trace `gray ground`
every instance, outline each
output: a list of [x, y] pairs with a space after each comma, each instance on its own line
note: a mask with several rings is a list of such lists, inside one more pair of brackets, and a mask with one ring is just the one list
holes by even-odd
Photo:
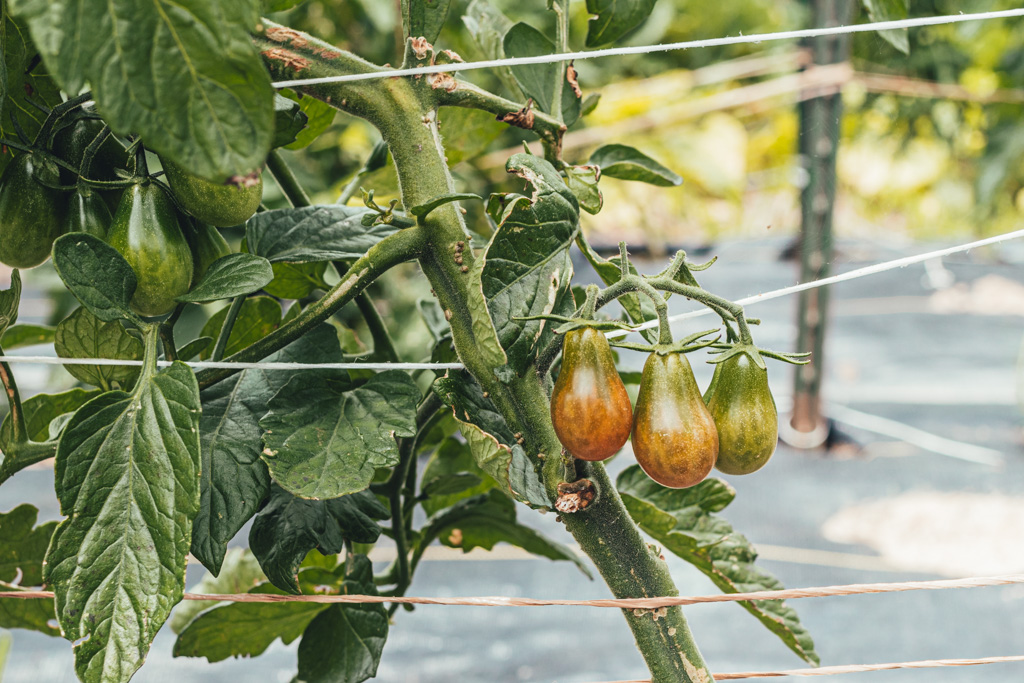
[[[1003, 453], [1005, 462], [997, 468], [932, 453], [888, 437], [848, 427], [842, 429], [867, 447], [859, 457], [827, 457], [780, 448], [768, 468], [751, 477], [728, 477], [739, 493], [724, 515], [763, 550], [762, 565], [791, 587], [940, 578], [965, 564], [980, 575], [1024, 570], [1013, 531], [1024, 523], [1024, 455], [1021, 451], [1021, 416], [1015, 401], [1015, 371], [1024, 323], [1024, 253], [1009, 249], [951, 257], [946, 263], [957, 284], [941, 293], [927, 285], [926, 269], [919, 265], [836, 286], [828, 352], [827, 398], [835, 403]], [[621, 615], [609, 609], [421, 607], [412, 613], [399, 612], [385, 650], [378, 680], [425, 683], [457, 681], [549, 681], [589, 683], [643, 677], [645, 670]], [[1024, 586], [801, 600], [795, 604], [826, 665], [1022, 654], [1018, 635], [1024, 631]], [[428, 596], [491, 595], [572, 598], [608, 597], [605, 586], [587, 580], [571, 565], [543, 560], [501, 559], [424, 562], [410, 593]], [[801, 662], [738, 606], [718, 603], [686, 610], [702, 651], [716, 672], [801, 668]], [[173, 635], [165, 628], [135, 681], [290, 681], [295, 671], [294, 648], [275, 644], [263, 657], [214, 664], [170, 657]], [[776, 261], [781, 242], [721, 246], [722, 262], [703, 274], [704, 285], [733, 299], [794, 283], [794, 265]], [[69, 644], [18, 630], [4, 683], [74, 681]], [[823, 525], [842, 511], [872, 501], [889, 501], [893, 515], [851, 516], [874, 524], [863, 535], [916, 544], [931, 562], [915, 566], [916, 552], [892, 557], [892, 547], [838, 544], [825, 538]], [[902, 683], [1024, 680], [1024, 664], [855, 674], [840, 680]], [[25, 501], [38, 505], [46, 519], [57, 517], [50, 470], [32, 470], [0, 489], [0, 511]], [[749, 314], [767, 319], [756, 338], [764, 347], [792, 348], [795, 297], [749, 307]], [[936, 519], [905, 514], [900, 495], [925, 491], [964, 514]], [[906, 252], [846, 244], [835, 267], [837, 272], [928, 248], [919, 244]], [[685, 563], [669, 559], [682, 594], [712, 594], [714, 587]], [[520, 517], [569, 542], [552, 519], [523, 511]], [[788, 393], [791, 370], [776, 363], [771, 370], [778, 395]], [[623, 366], [639, 370], [642, 357], [624, 355]], [[613, 475], [632, 461], [627, 453], [612, 463]], [[985, 513], [985, 501], [1000, 501], [999, 513]], [[673, 299], [673, 312], [689, 311], [687, 301]], [[711, 318], [687, 323], [686, 330], [702, 329]], [[202, 568], [192, 568], [189, 582], [198, 580]], [[711, 373], [699, 367], [701, 385]], [[967, 498], [950, 495], [959, 492], [981, 494]]]

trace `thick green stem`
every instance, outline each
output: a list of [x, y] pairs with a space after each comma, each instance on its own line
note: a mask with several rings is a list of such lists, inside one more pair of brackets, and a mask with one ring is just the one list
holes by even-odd
[[[448, 318], [459, 357], [494, 402], [513, 430], [522, 433], [530, 454], [554, 463], [562, 449], [551, 424], [547, 393], [539, 376], [533, 371], [504, 385], [494, 374], [506, 363], [482, 294], [478, 259], [467, 246], [470, 240], [457, 204], [449, 203], [433, 211], [419, 222], [425, 240], [418, 260]], [[436, 105], [447, 97], [434, 87], [441, 80], [397, 78], [380, 81], [317, 85], [304, 91], [374, 123], [388, 144], [398, 172], [403, 203], [409, 208], [455, 191], [437, 129]], [[599, 490], [599, 496], [583, 511], [562, 515], [567, 527], [597, 566], [616, 597], [650, 597], [677, 594], [666, 565], [647, 546], [600, 465], [583, 469]], [[710, 683], [712, 678], [695, 645], [680, 609], [675, 608], [662, 612], [629, 612], [625, 615], [656, 683]], [[331, 60], [313, 54], [320, 42], [297, 33], [301, 41], [291, 38], [286, 41], [307, 63], [300, 68], [302, 76], [327, 76], [376, 69], [371, 65], [358, 63], [350, 54]], [[295, 61], [264, 51], [275, 77], [288, 78], [296, 75]], [[556, 468], [544, 483], [556, 495], [562, 468]], [[410, 564], [414, 569], [429, 538], [424, 540]]]

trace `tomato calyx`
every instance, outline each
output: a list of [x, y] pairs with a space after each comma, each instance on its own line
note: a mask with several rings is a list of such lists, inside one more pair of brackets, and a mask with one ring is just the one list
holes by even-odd
[[716, 342], [709, 345], [715, 350], [716, 357], [706, 362], [713, 364], [720, 364], [739, 354], [747, 354], [757, 367], [762, 370], [766, 369], [765, 357], [795, 365], [803, 365], [809, 363], [810, 353], [784, 353], [758, 347], [752, 343], [736, 342], [730, 342], [720, 343]]
[[[676, 342], [649, 344], [610, 340], [610, 346], [656, 354], [662, 356], [673, 354], [685, 354], [715, 345], [720, 338], [720, 328], [715, 328], [692, 334]], [[708, 338], [712, 333], [717, 336]]]

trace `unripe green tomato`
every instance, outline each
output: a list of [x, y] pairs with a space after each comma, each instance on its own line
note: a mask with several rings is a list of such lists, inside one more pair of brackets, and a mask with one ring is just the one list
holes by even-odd
[[96, 192], [86, 189], [86, 191], [77, 190], [70, 195], [66, 212], [63, 233], [83, 232], [105, 240], [112, 221], [112, 216], [105, 200]]
[[[93, 118], [80, 118], [74, 123], [59, 130], [54, 137], [53, 148], [55, 154], [76, 168], [81, 168], [85, 150], [102, 130], [105, 125], [103, 121]], [[92, 159], [88, 173], [89, 178], [105, 181], [116, 181], [121, 179], [115, 171], [126, 169], [130, 159], [128, 152], [115, 137], [110, 136], [102, 143]], [[122, 189], [95, 189], [107, 204], [110, 213], [115, 211], [122, 193]], [[78, 178], [70, 171], [61, 167], [60, 172], [63, 185], [75, 184]]]
[[12, 267], [24, 269], [40, 265], [49, 258], [53, 242], [61, 234], [63, 213], [65, 199], [60, 191], [46, 185], [41, 180], [55, 185], [59, 184], [59, 174], [55, 165], [36, 154], [20, 153], [11, 160], [0, 175], [0, 262]]
[[211, 225], [204, 223], [197, 223], [192, 242], [192, 247], [194, 268], [192, 281], [197, 284], [206, 273], [213, 262], [232, 253], [230, 246], [220, 232]]
[[651, 479], [669, 488], [685, 488], [695, 485], [704, 479], [714, 466], [719, 447], [718, 433], [714, 422], [704, 403], [688, 360], [681, 352], [662, 355], [652, 352], [644, 366], [633, 421], [632, 444], [636, 460]]
[[569, 453], [582, 460], [597, 461], [607, 459], [616, 453], [629, 438], [632, 421], [632, 410], [628, 394], [616, 370], [613, 356], [605, 335], [597, 330], [589, 327], [568, 331], [565, 336], [561, 369], [552, 393], [550, 407], [553, 425], [560, 441]]
[[242, 187], [231, 184], [219, 184], [191, 174], [181, 167], [167, 159], [160, 157], [167, 180], [176, 199], [186, 211], [199, 220], [217, 227], [229, 227], [242, 224], [255, 213], [261, 203], [263, 190], [262, 179], [259, 175], [253, 185]]
[[150, 317], [163, 315], [173, 310], [176, 305], [175, 298], [187, 293], [191, 284], [193, 265], [191, 250], [178, 222], [178, 218], [172, 201], [157, 184], [143, 181], [126, 189], [108, 233], [108, 243], [124, 256], [136, 274], [138, 286], [131, 302], [133, 309], [141, 315]]
[[716, 468], [727, 474], [740, 475], [755, 472], [766, 464], [776, 449], [778, 438], [778, 414], [768, 381], [766, 369], [759, 368], [747, 353], [740, 353], [716, 365], [717, 385], [707, 404], [718, 430], [719, 440], [719, 452]]

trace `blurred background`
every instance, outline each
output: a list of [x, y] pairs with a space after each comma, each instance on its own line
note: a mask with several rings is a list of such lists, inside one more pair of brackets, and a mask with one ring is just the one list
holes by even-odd
[[[695, 261], [721, 257], [700, 279], [708, 289], [735, 299], [871, 264], [1022, 228], [1024, 205], [1024, 20], [1009, 19], [913, 29], [894, 37], [868, 33], [817, 43], [775, 42], [580, 61], [576, 65], [588, 112], [566, 135], [566, 159], [581, 164], [602, 144], [621, 141], [644, 151], [685, 178], [680, 187], [663, 188], [603, 179], [604, 209], [583, 216], [583, 230], [601, 252], [627, 241], [642, 270], [657, 271], [674, 249], [685, 248]], [[785, 427], [796, 404], [797, 419], [770, 465], [753, 477], [725, 477], [739, 493], [724, 515], [760, 549], [763, 564], [789, 587], [1024, 572], [1024, 465], [1017, 369], [1024, 319], [1024, 244], [1011, 241], [836, 286], [828, 293], [783, 298], [748, 309], [764, 321], [754, 334], [763, 347], [816, 352], [810, 375], [776, 363], [769, 369]], [[426, 608], [397, 615], [378, 678], [387, 681], [556, 681], [585, 683], [640, 676], [644, 669], [624, 622], [613, 610]], [[1024, 587], [811, 600], [794, 602], [826, 665], [1020, 654]], [[836, 0], [658, 0], [652, 18], [623, 42], [636, 46], [869, 20], [862, 3]], [[603, 584], [586, 582], [575, 570], [499, 549], [463, 556], [439, 550], [416, 578], [413, 595], [519, 595], [558, 598], [607, 597]], [[310, 104], [312, 143], [285, 155], [316, 202], [331, 203], [347, 186], [379, 140], [368, 124]], [[273, 17], [382, 64], [400, 61], [395, 3], [379, 0], [312, 0]], [[442, 131], [459, 190], [481, 194], [521, 190], [503, 171], [504, 161], [530, 137], [478, 111], [442, 110]], [[735, 606], [713, 605], [690, 609], [696, 638], [716, 671], [799, 668], [800, 662]], [[261, 659], [216, 664], [170, 658], [173, 635], [162, 633], [137, 681], [292, 680], [295, 648], [276, 643]], [[426, 286], [413, 266], [395, 271], [374, 287], [404, 361], [428, 358], [432, 340], [416, 308]], [[70, 647], [32, 632], [16, 631], [3, 681], [73, 681]], [[54, 325], [74, 307], [49, 264], [27, 273], [21, 321]], [[850, 682], [1021, 681], [1021, 664], [978, 668], [845, 675]], [[41, 508], [41, 520], [58, 518], [51, 469], [45, 466], [18, 474], [20, 485], [0, 488], [0, 510], [29, 501]], [[455, 0], [438, 44], [470, 60], [484, 57], [461, 20], [469, 2]], [[1011, 0], [912, 0], [910, 17], [1015, 8]], [[58, 367], [19, 365], [14, 369], [26, 394], [74, 387], [74, 379]], [[493, 6], [552, 35], [554, 22], [544, 0], [492, 0]], [[280, 297], [306, 299], [337, 276], [322, 269], [284, 265], [304, 284]], [[357, 180], [383, 205], [398, 192], [391, 165]], [[716, 592], [709, 582], [683, 562], [669, 560], [684, 595]], [[180, 323], [180, 339], [190, 339], [218, 308], [192, 307]], [[501, 71], [472, 71], [465, 77], [514, 98]], [[585, 2], [574, 2], [571, 47], [582, 50], [587, 20]], [[369, 339], [356, 312], [342, 311], [352, 351]], [[468, 204], [470, 225], [482, 244], [491, 229], [479, 205]], [[567, 541], [552, 520], [523, 513], [519, 519]], [[264, 202], [271, 209], [286, 203], [268, 173]], [[578, 259], [578, 283], [597, 281], [586, 260]], [[621, 369], [639, 371], [643, 358], [623, 352]], [[633, 461], [628, 449], [611, 464], [613, 475]], [[711, 371], [695, 361], [699, 383], [705, 387]], [[34, 347], [19, 352], [52, 354], [52, 348]], [[676, 298], [671, 313], [692, 310]]]

